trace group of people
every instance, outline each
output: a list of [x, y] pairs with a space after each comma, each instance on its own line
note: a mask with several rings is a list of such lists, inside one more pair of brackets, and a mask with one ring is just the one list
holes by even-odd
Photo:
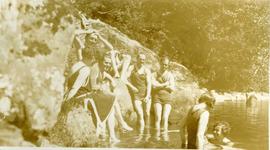
[[[168, 120], [172, 108], [171, 104], [172, 100], [172, 92], [176, 89], [175, 84], [175, 79], [173, 74], [169, 68], [170, 61], [168, 57], [164, 57], [160, 59], [160, 71], [152, 73], [146, 64], [146, 55], [143, 53], [138, 53], [136, 61], [132, 63], [132, 59], [129, 54], [121, 53], [113, 48], [114, 47], [97, 32], [91, 29], [91, 24], [86, 18], [82, 17], [81, 28], [75, 32], [75, 36], [72, 48], [76, 49], [77, 53], [77, 61], [72, 66], [66, 78], [66, 90], [64, 98], [65, 102], [74, 101], [82, 101], [86, 111], [91, 111], [95, 116], [96, 131], [98, 136], [104, 136], [107, 128], [109, 132], [110, 141], [115, 142], [119, 142], [115, 132], [115, 119], [123, 130], [130, 131], [134, 130], [126, 122], [121, 112], [121, 108], [115, 92], [116, 84], [116, 80], [120, 80], [128, 87], [132, 102], [136, 112], [139, 126], [139, 131], [144, 131], [145, 128], [150, 128], [150, 112], [151, 106], [153, 106], [155, 118], [154, 129], [159, 133], [157, 136], [162, 132], [168, 132]], [[205, 135], [209, 118], [209, 111], [214, 105], [215, 101], [211, 94], [203, 94], [199, 99], [199, 103], [191, 108], [188, 114], [187, 120], [188, 144], [188, 148], [202, 148], [205, 143]], [[108, 51], [103, 52], [91, 47], [91, 43], [98, 41], [99, 39], [103, 44], [108, 47]], [[223, 124], [218, 126], [225, 126]]]
[[[136, 62], [132, 63], [131, 57], [129, 54], [121, 53], [113, 48], [114, 47], [97, 32], [88, 27], [91, 25], [88, 20], [83, 18], [81, 28], [75, 32], [75, 36], [72, 48], [76, 49], [77, 53], [77, 61], [72, 66], [66, 78], [66, 93], [64, 97], [65, 101], [80, 100], [84, 102], [85, 109], [90, 111], [95, 114], [97, 127], [97, 131], [101, 136], [105, 134], [106, 124], [107, 122], [110, 138], [110, 140], [115, 142], [119, 141], [115, 134], [115, 118], [123, 129], [129, 131], [134, 130], [125, 121], [123, 116], [121, 113], [121, 109], [114, 89], [116, 88], [116, 80], [119, 80], [126, 85], [129, 90], [133, 105], [137, 114], [139, 127], [139, 131], [143, 131], [146, 127], [149, 128], [151, 102], [154, 106], [155, 118], [155, 129], [167, 131], [168, 129], [168, 120], [171, 109], [171, 94], [175, 87], [175, 83], [173, 74], [169, 69], [169, 58], [165, 57], [160, 60], [161, 64], [160, 71], [154, 74], [146, 65], [146, 55], [142, 53], [138, 53]], [[109, 51], [100, 51], [91, 49], [91, 43], [98, 41], [99, 40], [108, 47]]]

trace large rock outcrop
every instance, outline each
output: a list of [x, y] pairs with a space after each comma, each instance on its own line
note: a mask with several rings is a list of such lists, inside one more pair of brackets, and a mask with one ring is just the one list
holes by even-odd
[[[175, 62], [172, 62], [170, 67], [176, 79], [176, 83], [177, 89], [173, 94], [173, 107], [170, 119], [170, 124], [181, 124], [189, 106], [193, 105], [195, 101], [198, 97], [203, 91], [199, 89], [198, 83], [196, 79], [186, 67], [182, 65]], [[155, 52], [143, 46], [138, 42], [129, 38], [129, 37], [118, 30], [116, 28], [98, 20], [89, 19], [92, 24], [93, 29], [98, 31], [100, 35], [104, 38], [110, 43], [111, 43], [114, 49], [118, 50], [123, 53], [129, 53], [132, 57], [132, 61], [135, 62], [137, 53], [144, 53], [147, 59], [146, 62], [153, 72], [158, 71], [159, 67], [158, 56]], [[122, 108], [124, 113], [130, 111], [124, 110], [132, 108], [130, 103], [126, 103], [131, 100], [128, 94], [126, 99], [120, 98], [120, 105], [124, 104]], [[105, 50], [103, 51], [109, 50], [105, 46], [101, 46], [98, 50]], [[98, 43], [98, 44], [102, 45], [102, 42]], [[125, 91], [124, 87], [121, 88]], [[128, 112], [128, 117], [130, 114]], [[131, 116], [127, 118], [132, 118]]]
[[[90, 116], [83, 110], [81, 105], [76, 104], [76, 107], [68, 104], [67, 109], [72, 111], [64, 113], [61, 111], [58, 118], [58, 122], [62, 119], [71, 119], [65, 124], [56, 124], [54, 129], [50, 133], [50, 141], [55, 144], [67, 146], [83, 146], [90, 145], [89, 140], [95, 141], [96, 139], [94, 131], [95, 127]], [[198, 96], [201, 92], [195, 79], [188, 69], [182, 65], [174, 62], [171, 65], [172, 70], [176, 78], [177, 90], [173, 94], [173, 107], [170, 119], [170, 124], [173, 124], [177, 126], [183, 124], [188, 108], [193, 104]], [[132, 57], [132, 61], [136, 60], [136, 55], [141, 52], [145, 54], [147, 58], [147, 63], [149, 67], [154, 72], [159, 69], [158, 57], [156, 53], [147, 48], [143, 46], [138, 42], [134, 40], [132, 40], [124, 34], [115, 28], [109, 25], [98, 20], [89, 19], [92, 24], [92, 28], [98, 31], [100, 35], [110, 43], [114, 48], [121, 52], [130, 54]], [[120, 80], [117, 80], [116, 94], [121, 107], [121, 110], [128, 123], [135, 127], [136, 117], [132, 103], [132, 101], [127, 88]], [[75, 61], [76, 52], [73, 48], [69, 53], [67, 60], [67, 67], [71, 67], [71, 66]], [[92, 46], [100, 51], [109, 51], [100, 40]], [[66, 137], [65, 131], [61, 131], [64, 129], [68, 129], [71, 134]], [[153, 110], [152, 112], [152, 121], [153, 119]]]

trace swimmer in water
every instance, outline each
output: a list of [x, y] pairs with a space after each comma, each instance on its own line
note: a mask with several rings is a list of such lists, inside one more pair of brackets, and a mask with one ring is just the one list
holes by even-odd
[[224, 147], [222, 146], [232, 147], [234, 144], [231, 140], [227, 138], [227, 136], [230, 132], [231, 128], [229, 123], [224, 121], [218, 121], [220, 122], [216, 122], [213, 127], [213, 134], [209, 134], [206, 136], [208, 140], [211, 144], [215, 144], [213, 145]]

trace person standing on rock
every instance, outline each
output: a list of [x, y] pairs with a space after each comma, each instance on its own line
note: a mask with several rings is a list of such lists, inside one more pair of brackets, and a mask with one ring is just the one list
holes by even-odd
[[131, 92], [131, 96], [134, 102], [134, 106], [139, 120], [139, 126], [140, 131], [143, 131], [145, 126], [145, 121], [144, 117], [145, 117], [147, 121], [147, 125], [149, 126], [150, 115], [151, 101], [151, 71], [145, 66], [145, 62], [146, 56], [143, 54], [139, 54], [137, 57], [137, 63], [133, 65], [130, 66], [128, 70], [127, 77], [130, 77], [131, 84], [135, 86], [135, 88], [139, 91], [135, 91]]
[[[162, 129], [164, 130], [164, 139], [167, 140], [168, 125], [168, 121], [171, 110], [171, 104], [172, 100], [171, 96], [171, 92], [175, 90], [175, 81], [174, 77], [172, 73], [169, 69], [169, 64], [170, 62], [168, 57], [165, 57], [161, 59], [161, 68], [159, 72], [155, 75], [153, 77], [153, 82], [152, 80], [153, 88], [153, 93], [152, 91], [155, 114], [155, 127], [157, 131], [157, 139], [159, 139], [160, 131]], [[162, 127], [161, 129], [160, 126], [162, 120]]]
[[209, 111], [214, 108], [215, 100], [211, 95], [212, 94], [204, 93], [199, 99], [199, 104], [194, 105], [190, 110], [187, 116], [187, 121], [186, 123], [188, 136], [187, 143], [188, 143], [187, 148], [190, 149], [204, 149], [204, 147], [207, 143], [206, 139], [205, 134], [206, 133], [209, 119], [210, 112]]

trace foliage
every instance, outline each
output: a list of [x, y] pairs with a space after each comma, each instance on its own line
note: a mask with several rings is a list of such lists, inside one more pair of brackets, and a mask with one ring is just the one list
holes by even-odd
[[[10, 106], [0, 108], [5, 108], [13, 109], [22, 118], [26, 117], [30, 128], [38, 130], [45, 130], [54, 124], [62, 102], [64, 75], [64, 68], [68, 63], [66, 59], [71, 45], [74, 30], [78, 26], [76, 19], [80, 10], [89, 17], [103, 21], [115, 27], [133, 39], [138, 41], [159, 55], [169, 55], [173, 60], [183, 64], [195, 75], [202, 86], [214, 89], [230, 91], [246, 91], [252, 89], [259, 91], [268, 91], [269, 55], [269, 2], [263, 1], [222, 1], [217, 0], [209, 2], [203, 1], [175, 0], [131, 0], [127, 1], [121, 0], [30, 0], [6, 0], [0, 2], [0, 67], [0, 101]], [[190, 96], [195, 96], [195, 91], [187, 89], [186, 98], [182, 98], [183, 102], [188, 102]], [[107, 35], [108, 41], [113, 42], [114, 38]], [[20, 104], [24, 105], [26, 112], [16, 109], [23, 109]], [[183, 103], [174, 105], [180, 107]], [[12, 101], [11, 106], [7, 101]]]
[[77, 9], [82, 11], [92, 18], [97, 18], [118, 28], [119, 30], [140, 42], [160, 55], [166, 54], [175, 60], [189, 68], [198, 78], [202, 86], [215, 89], [245, 91], [251, 88], [260, 91], [267, 91], [268, 76], [269, 44], [269, 2], [265, 1], [210, 1], [199, 1], [195, 0], [191, 1], [185, 0], [175, 1], [171, 0], [167, 1], [163, 0], [154, 1], [150, 0], [133, 0], [127, 1], [115, 0], [111, 1], [105, 0], [81, 0], [74, 3]]
[[65, 57], [68, 51], [71, 39], [71, 35], [75, 27], [69, 27], [69, 22], [62, 18], [60, 20], [62, 25], [67, 27], [64, 29], [59, 29], [54, 33], [49, 22], [42, 21], [45, 17], [43, 15], [46, 10], [43, 8], [45, 4], [43, 0], [35, 1], [11, 1], [11, 0], [1, 4], [2, 12], [1, 11], [0, 45], [1, 43], [0, 52], [1, 52], [0, 57], [1, 58], [0, 65], [0, 73], [1, 75], [0, 80], [4, 81], [8, 79], [8, 84], [0, 88], [2, 92], [0, 98], [8, 97], [12, 101], [12, 105], [19, 103], [25, 105], [26, 117], [29, 127], [38, 130], [43, 130], [52, 126], [56, 120], [57, 114], [60, 108], [63, 92], [63, 85], [64, 79], [63, 74]]

